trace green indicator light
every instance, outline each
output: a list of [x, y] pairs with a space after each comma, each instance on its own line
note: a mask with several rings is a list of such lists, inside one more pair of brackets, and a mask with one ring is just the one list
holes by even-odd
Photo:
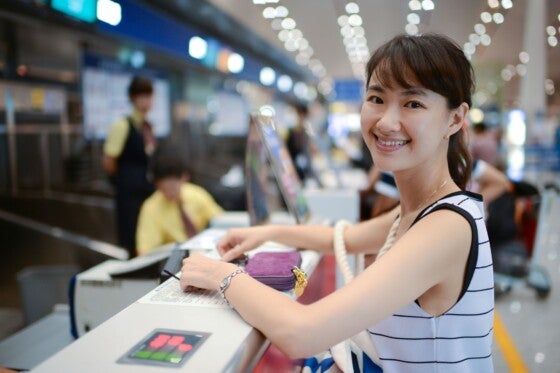
[[182, 357], [181, 355], [173, 354], [169, 354], [166, 358], [165, 360], [171, 363], [175, 363], [176, 364], [180, 362]]
[[151, 359], [156, 360], [165, 360], [167, 356], [167, 354], [163, 352], [156, 352], [152, 354]]
[[143, 350], [141, 350], [137, 352], [135, 356], [136, 357], [140, 358], [145, 359], [149, 358], [151, 354], [151, 351]]

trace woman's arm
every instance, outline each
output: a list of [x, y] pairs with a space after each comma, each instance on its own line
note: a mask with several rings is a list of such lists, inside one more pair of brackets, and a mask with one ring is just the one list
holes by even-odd
[[[217, 247], [224, 260], [229, 261], [258, 246], [267, 241], [274, 241], [288, 246], [319, 251], [325, 253], [331, 253], [333, 246], [333, 228], [329, 226], [317, 225], [269, 225], [255, 227], [230, 229], [226, 235], [218, 242]], [[398, 213], [398, 208], [377, 218], [372, 219], [350, 227], [345, 231], [345, 241], [348, 252], [355, 253], [362, 252], [375, 253], [383, 244], [391, 225]]]
[[[388, 253], [358, 276], [354, 281], [323, 299], [311, 305], [303, 305], [243, 274], [236, 276], [225, 293], [228, 300], [248, 323], [260, 330], [285, 353], [293, 358], [309, 356], [333, 345], [382, 320], [438, 285], [450, 283], [457, 288], [453, 296], [446, 300], [449, 306], [455, 303], [460, 292], [471, 239], [471, 230], [467, 221], [458, 214], [447, 210], [442, 210], [430, 214], [413, 226], [394, 246]], [[237, 268], [231, 264], [212, 260], [198, 256], [185, 259], [182, 273], [181, 284], [184, 289], [191, 285], [199, 287], [217, 289], [222, 278]]]

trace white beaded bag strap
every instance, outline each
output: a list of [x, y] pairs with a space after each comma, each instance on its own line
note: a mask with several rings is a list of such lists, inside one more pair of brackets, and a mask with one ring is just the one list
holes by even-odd
[[[351, 356], [350, 351], [362, 351], [368, 355], [376, 364], [380, 365], [381, 363], [375, 347], [368, 332], [365, 330], [356, 334], [350, 338], [336, 345], [331, 347], [333, 358], [337, 364], [343, 371], [347, 371], [352, 365], [349, 360]], [[350, 267], [348, 260], [348, 256], [344, 240], [344, 231], [351, 224], [347, 221], [341, 220], [335, 224], [333, 237], [334, 251], [337, 264], [343, 275], [345, 284], [347, 284], [354, 278], [354, 274]], [[389, 232], [385, 242], [377, 256], [378, 258], [389, 250], [395, 242], [396, 232], [398, 228], [400, 220], [400, 214], [395, 220]]]

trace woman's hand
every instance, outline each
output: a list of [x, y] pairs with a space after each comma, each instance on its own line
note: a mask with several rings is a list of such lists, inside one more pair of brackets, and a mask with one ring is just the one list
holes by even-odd
[[227, 262], [237, 258], [244, 254], [245, 252], [253, 249], [271, 239], [271, 226], [258, 226], [260, 227], [238, 228], [230, 229], [227, 233], [217, 244], [217, 249], [223, 260]]
[[186, 291], [189, 287], [193, 287], [205, 289], [217, 290], [218, 289], [223, 278], [238, 268], [236, 265], [222, 261], [211, 259], [201, 254], [196, 253], [183, 260], [180, 284], [182, 290]]

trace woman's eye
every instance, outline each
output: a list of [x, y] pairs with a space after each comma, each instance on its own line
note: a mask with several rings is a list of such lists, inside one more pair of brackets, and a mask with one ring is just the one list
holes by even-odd
[[376, 96], [371, 96], [367, 99], [371, 102], [374, 103], [379, 104], [383, 103], [383, 101], [380, 97]]
[[406, 104], [406, 106], [414, 109], [423, 108], [424, 106], [420, 103], [415, 101], [411, 101]]

